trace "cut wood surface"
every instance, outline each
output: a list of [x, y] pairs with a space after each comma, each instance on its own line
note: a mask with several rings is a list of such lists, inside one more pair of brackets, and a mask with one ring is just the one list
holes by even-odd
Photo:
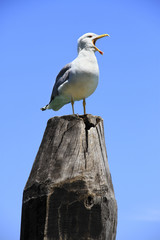
[[21, 230], [21, 240], [111, 240], [115, 240], [116, 236], [117, 218], [117, 207], [110, 173], [108, 163], [104, 135], [103, 121], [101, 117], [89, 115], [70, 115], [66, 116], [51, 118], [48, 122], [40, 147], [35, 160], [28, 180], [25, 187], [23, 195]]

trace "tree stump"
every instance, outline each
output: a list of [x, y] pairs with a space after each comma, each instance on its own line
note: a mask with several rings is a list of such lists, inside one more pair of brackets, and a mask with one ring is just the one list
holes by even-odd
[[23, 195], [21, 230], [21, 240], [115, 240], [116, 236], [117, 218], [117, 207], [110, 173], [108, 163], [104, 137], [103, 121], [100, 117], [89, 115], [80, 116], [76, 115], [69, 115], [67, 116], [57, 117], [51, 118], [48, 122], [40, 147], [35, 160], [28, 180], [25, 187]]

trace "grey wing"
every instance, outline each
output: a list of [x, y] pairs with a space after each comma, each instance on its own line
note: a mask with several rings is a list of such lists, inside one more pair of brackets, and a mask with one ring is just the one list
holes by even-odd
[[54, 97], [58, 95], [59, 94], [58, 91], [59, 86], [63, 84], [63, 83], [69, 79], [69, 75], [71, 67], [71, 63], [70, 63], [66, 65], [65, 65], [59, 73], [56, 78], [56, 79], [52, 92], [50, 100], [50, 103], [54, 98]]

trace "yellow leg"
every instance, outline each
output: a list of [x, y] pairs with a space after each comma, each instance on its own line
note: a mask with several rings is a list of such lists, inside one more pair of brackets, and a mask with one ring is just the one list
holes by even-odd
[[74, 101], [72, 97], [71, 99], [72, 111], [74, 115]]
[[84, 97], [83, 102], [84, 116], [86, 113], [86, 102]]

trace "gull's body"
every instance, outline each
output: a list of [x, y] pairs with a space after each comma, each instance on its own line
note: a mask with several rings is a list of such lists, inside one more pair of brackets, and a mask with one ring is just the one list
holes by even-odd
[[[98, 84], [99, 74], [99, 70], [97, 61], [94, 53], [91, 52], [89, 55], [93, 55], [93, 56], [89, 58], [87, 53], [80, 53], [80, 55], [71, 63], [66, 66], [66, 68], [70, 68], [66, 71], [69, 71], [69, 75], [67, 80], [58, 87], [58, 91], [59, 93], [51, 103], [49, 108], [51, 108], [54, 110], [59, 110], [63, 105], [68, 103], [71, 102], [71, 97], [74, 101], [78, 101], [82, 99], [86, 98], [92, 94], [95, 90]], [[92, 65], [92, 71], [90, 71], [90, 65]]]
[[56, 111], [58, 110], [66, 104], [71, 102], [72, 104], [73, 114], [74, 112], [74, 101], [78, 101], [83, 99], [84, 114], [86, 113], [85, 108], [85, 98], [89, 97], [93, 93], [97, 87], [99, 78], [99, 69], [95, 53], [97, 49], [101, 54], [103, 54], [95, 45], [96, 40], [102, 37], [107, 36], [107, 34], [101, 35], [99, 36], [95, 34], [91, 33], [87, 33], [81, 37], [78, 41], [78, 54], [77, 58], [72, 61], [72, 62], [68, 64], [61, 70], [57, 76], [52, 92], [51, 98], [49, 104], [42, 108], [41, 110], [52, 109]]

